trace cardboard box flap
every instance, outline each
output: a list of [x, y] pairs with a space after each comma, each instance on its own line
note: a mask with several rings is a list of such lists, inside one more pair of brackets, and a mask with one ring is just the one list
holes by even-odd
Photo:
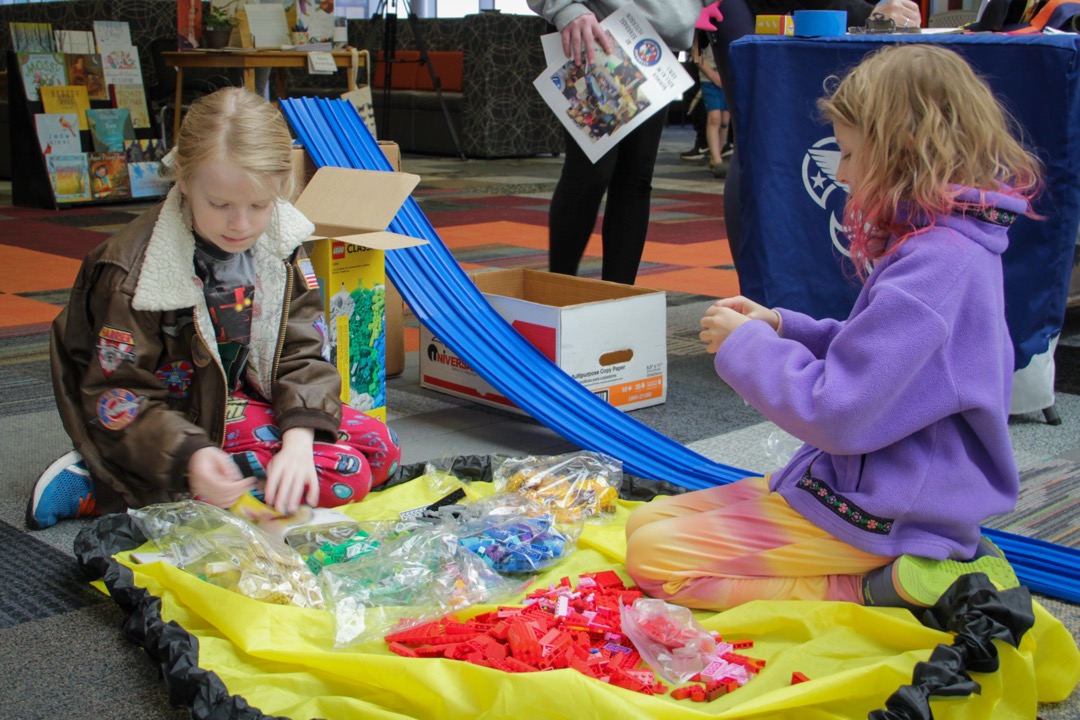
[[658, 291], [647, 288], [528, 269], [510, 269], [476, 273], [471, 276], [478, 288], [485, 294], [515, 298], [523, 301], [556, 307], [565, 307], [654, 294]]
[[[392, 250], [426, 244], [426, 240], [387, 231], [356, 233], [354, 229], [344, 228], [336, 228], [332, 226], [318, 226], [320, 230], [330, 233], [324, 237], [362, 247], [377, 250]], [[325, 239], [320, 235], [312, 235], [312, 240]]]
[[355, 235], [366, 232], [385, 230], [419, 181], [419, 176], [412, 174], [331, 167], [324, 167], [317, 170], [294, 205], [316, 225], [316, 233], [321, 236], [343, 239], [341, 235]]

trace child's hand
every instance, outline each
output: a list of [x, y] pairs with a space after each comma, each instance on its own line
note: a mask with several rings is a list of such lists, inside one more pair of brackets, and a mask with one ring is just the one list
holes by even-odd
[[253, 489], [255, 485], [255, 478], [244, 478], [240, 470], [227, 453], [216, 447], [205, 447], [193, 453], [188, 463], [189, 489], [198, 499], [226, 509], [237, 502], [241, 496]]
[[700, 322], [702, 330], [699, 334], [699, 338], [706, 343], [706, 351], [710, 353], [716, 353], [720, 346], [737, 327], [750, 320], [750, 318], [730, 308], [722, 306], [718, 303], [707, 309], [705, 315]]
[[290, 515], [297, 511], [302, 499], [308, 505], [314, 507], [318, 505], [319, 495], [319, 486], [314, 461], [313, 451], [314, 431], [309, 428], [291, 428], [283, 434], [283, 446], [268, 464], [265, 494], [266, 502], [283, 514]]
[[780, 323], [780, 314], [774, 310], [761, 305], [743, 296], [720, 299], [713, 306], [728, 308], [745, 316], [750, 319], [761, 320], [769, 324], [775, 331], [779, 331]]

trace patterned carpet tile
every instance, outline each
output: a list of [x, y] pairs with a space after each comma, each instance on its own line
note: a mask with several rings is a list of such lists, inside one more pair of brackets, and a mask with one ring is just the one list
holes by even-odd
[[62, 217], [68, 222], [75, 216], [67, 217], [62, 213], [58, 213], [47, 220], [39, 219], [19, 219], [0, 222], [0, 242], [8, 246], [19, 247], [69, 258], [81, 259], [95, 247], [108, 237], [108, 233], [85, 229], [84, 227], [53, 222]]

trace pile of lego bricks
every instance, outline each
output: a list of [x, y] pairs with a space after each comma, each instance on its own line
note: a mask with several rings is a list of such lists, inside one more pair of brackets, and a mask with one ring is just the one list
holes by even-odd
[[[621, 605], [631, 605], [644, 595], [636, 588], [626, 586], [615, 571], [582, 574], [576, 589], [565, 576], [558, 585], [530, 593], [523, 608], [505, 606], [463, 622], [453, 616], [385, 636], [391, 651], [405, 657], [446, 657], [514, 673], [570, 668], [609, 684], [650, 695], [667, 693], [668, 689], [643, 662], [640, 654], [622, 628]], [[717, 637], [715, 658], [687, 684], [671, 692], [672, 698], [711, 701], [742, 686], [764, 667], [766, 662], [733, 652], [753, 646], [751, 639], [726, 643]], [[669, 628], [651, 628], [665, 635]]]

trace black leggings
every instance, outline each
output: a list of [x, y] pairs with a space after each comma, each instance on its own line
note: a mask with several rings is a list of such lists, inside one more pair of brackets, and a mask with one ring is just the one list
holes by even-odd
[[730, 249], [737, 270], [739, 265], [739, 253], [741, 246], [741, 203], [739, 198], [741, 169], [740, 144], [736, 124], [735, 83], [729, 57], [729, 45], [737, 39], [755, 32], [755, 18], [745, 0], [724, 0], [722, 6], [723, 18], [718, 27], [709, 37], [731, 115], [731, 122], [736, 138], [735, 145], [725, 180], [723, 200], [725, 225]]
[[602, 279], [627, 284], [634, 284], [645, 242], [649, 220], [653, 171], [667, 112], [665, 107], [644, 122], [595, 163], [591, 162], [572, 137], [566, 136], [566, 159], [550, 205], [549, 228], [549, 269], [555, 273], [575, 275], [596, 222], [601, 201], [607, 192], [602, 230], [603, 252]]

